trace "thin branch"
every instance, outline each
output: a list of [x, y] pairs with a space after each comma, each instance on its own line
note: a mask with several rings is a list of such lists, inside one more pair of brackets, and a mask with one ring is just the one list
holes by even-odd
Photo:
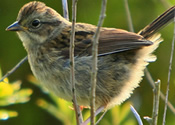
[[[153, 79], [150, 73], [146, 67], [145, 72], [145, 74], [146, 78], [154, 90], [155, 87], [155, 84]], [[173, 105], [172, 105], [170, 101], [168, 101], [168, 106], [171, 111], [175, 114], [175, 109]], [[160, 95], [161, 99], [165, 101], [165, 96], [160, 90]]]
[[131, 105], [130, 107], [132, 112], [136, 118], [138, 122], [139, 125], [143, 125], [143, 123], [140, 117], [140, 116], [133, 106]]
[[68, 4], [67, 0], [62, 0], [63, 12], [64, 18], [68, 20], [69, 20], [69, 13], [68, 8]]
[[[69, 20], [69, 13], [68, 8], [68, 4], [67, 0], [62, 0], [63, 12], [64, 18], [68, 20]], [[78, 107], [77, 111], [79, 112], [79, 117], [78, 115], [80, 123], [84, 122], [83, 121], [82, 114], [80, 111], [80, 107], [77, 105], [78, 106], [77, 109]], [[73, 105], [74, 105], [74, 104], [73, 103]], [[77, 114], [77, 113], [76, 112], [76, 114]]]
[[91, 114], [91, 125], [94, 125], [95, 123], [95, 98], [96, 86], [97, 78], [96, 80], [97, 74], [97, 72], [98, 68], [97, 70], [98, 57], [97, 59], [98, 53], [98, 43], [100, 32], [101, 27], [103, 23], [104, 19], [106, 15], [105, 16], [106, 10], [107, 0], [103, 0], [102, 3], [101, 11], [99, 19], [98, 26], [95, 33], [93, 37], [93, 41], [92, 54], [92, 70], [91, 85], [91, 95], [90, 93], [91, 97], [90, 96], [91, 100], [90, 98]]
[[172, 65], [173, 57], [174, 49], [175, 35], [175, 15], [174, 17], [174, 33], [172, 43], [171, 53], [169, 65], [168, 79], [167, 84], [166, 94], [165, 103], [164, 111], [163, 120], [162, 124], [165, 125], [166, 118], [167, 106], [168, 101], [169, 89], [170, 83], [171, 73]]
[[153, 90], [154, 95], [153, 104], [152, 120], [152, 125], [157, 125], [157, 121], [158, 117], [159, 106], [160, 92], [160, 85], [161, 83], [159, 79], [156, 83], [155, 81], [155, 88]]
[[0, 82], [4, 81], [5, 78], [9, 76], [15, 71], [26, 61], [27, 61], [28, 57], [27, 56], [25, 57], [18, 63], [9, 71], [1, 78]]
[[127, 18], [129, 29], [131, 32], [134, 32], [134, 29], [131, 16], [128, 3], [128, 0], [124, 0], [124, 3], [126, 12]]
[[75, 81], [75, 77], [74, 66], [75, 66], [74, 61], [74, 47], [75, 31], [76, 16], [77, 6], [77, 0], [73, 0], [72, 3], [73, 3], [72, 6], [72, 26], [71, 30], [70, 43], [70, 66], [71, 64], [70, 71], [70, 81], [72, 85], [72, 90], [73, 102], [74, 110], [75, 108], [76, 118], [77, 124], [79, 125], [83, 122], [82, 117], [79, 116], [81, 116], [81, 112], [77, 102], [76, 95]]
[[150, 124], [148, 125], [152, 125], [152, 118], [151, 118], [147, 116], [142, 117]]
[[100, 117], [96, 123], [96, 125], [100, 123], [99, 122], [103, 119], [104, 116], [107, 112], [108, 111], [104, 111], [102, 115]]
[[[100, 107], [96, 110], [95, 115], [96, 116], [101, 112], [103, 111], [105, 107], [103, 106], [101, 107]], [[87, 125], [90, 121], [90, 117], [85, 121], [84, 120], [83, 124], [80, 125]], [[101, 115], [100, 119], [102, 117]], [[100, 120], [96, 121], [98, 122]], [[106, 111], [105, 110], [105, 112], [106, 112]], [[102, 115], [103, 115], [103, 114], [102, 113]], [[97, 124], [97, 123], [96, 123], [96, 124]]]

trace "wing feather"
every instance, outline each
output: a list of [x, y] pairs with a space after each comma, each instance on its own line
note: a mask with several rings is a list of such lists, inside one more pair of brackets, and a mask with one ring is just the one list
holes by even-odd
[[[98, 51], [98, 56], [102, 56], [111, 54], [124, 51], [135, 49], [138, 49], [142, 47], [151, 45], [153, 44], [152, 42], [147, 40], [142, 36], [138, 34], [124, 30], [111, 28], [102, 28], [100, 33]], [[79, 26], [83, 27], [82, 29], [78, 28], [76, 29], [80, 29], [75, 32], [75, 42], [74, 55], [78, 57], [87, 56], [93, 55], [92, 54], [92, 39], [96, 29], [95, 27], [93, 32], [90, 27], [85, 27], [85, 25], [79, 24]], [[67, 48], [62, 49], [62, 54], [65, 58], [69, 58], [69, 44], [67, 40]], [[91, 24], [90, 26], [92, 26]], [[68, 35], [67, 37], [69, 37]]]
[[[152, 42], [145, 39], [142, 36], [135, 33], [134, 33], [119, 29], [113, 29], [105, 28], [100, 32], [99, 43], [98, 50], [99, 56], [115, 53], [129, 50], [136, 49], [137, 49], [144, 46], [148, 46], [153, 44]], [[75, 53], [79, 56], [91, 55], [92, 53], [92, 39], [87, 39], [80, 42], [76, 43], [75, 48]]]

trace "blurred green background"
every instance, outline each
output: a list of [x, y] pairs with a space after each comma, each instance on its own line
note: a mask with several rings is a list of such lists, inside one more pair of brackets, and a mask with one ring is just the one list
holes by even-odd
[[[37, 100], [41, 98], [46, 100], [55, 106], [59, 105], [55, 103], [55, 97], [54, 97], [42, 92], [38, 87], [30, 82], [29, 77], [32, 74], [29, 66], [26, 61], [18, 70], [9, 77], [9, 81], [22, 80], [22, 88], [29, 88], [33, 89], [33, 93], [29, 102], [22, 104], [17, 104], [4, 107], [1, 106], [0, 109], [6, 108], [4, 109], [14, 110], [18, 112], [18, 117], [11, 118], [7, 120], [1, 121], [0, 119], [0, 125], [36, 125], [40, 124], [45, 125], [54, 124], [61, 125], [66, 122], [59, 120], [45, 110], [37, 106]], [[25, 0], [21, 1], [17, 0], [1, 0], [0, 9], [0, 66], [4, 75], [8, 71], [16, 64], [25, 56], [26, 56], [26, 52], [17, 36], [14, 32], [6, 32], [5, 29], [6, 27], [15, 21], [19, 10], [25, 3], [29, 2], [29, 0]], [[142, 82], [140, 83], [140, 87], [135, 90], [131, 98], [123, 103], [121, 107], [116, 107], [108, 112], [103, 119], [99, 125], [103, 125], [112, 124], [117, 125], [118, 123], [125, 125], [137, 124], [133, 115], [130, 113], [127, 115], [122, 116], [121, 114], [128, 111], [129, 104], [133, 104], [138, 111], [141, 117], [146, 116], [151, 116], [152, 112], [152, 100], [153, 96], [152, 89], [144, 77]], [[150, 64], [148, 67], [154, 79], [155, 80], [160, 79], [162, 84], [161, 85], [161, 90], [164, 94], [166, 90], [167, 79], [168, 73], [169, 61], [171, 49], [171, 44], [173, 37], [173, 24], [171, 24], [166, 27], [160, 31], [164, 40], [164, 41], [156, 51], [157, 58], [158, 58], [156, 62]], [[136, 32], [143, 28], [152, 21], [159, 15], [167, 9], [163, 0], [128, 0], [131, 14], [135, 31]], [[106, 16], [103, 26], [108, 27], [120, 28], [128, 30], [128, 26], [127, 22], [126, 13], [124, 6], [124, 0], [108, 0]], [[98, 21], [99, 17], [100, 10], [101, 4], [101, 0], [78, 0], [77, 18], [77, 22], [81, 22], [90, 23], [96, 25]], [[172, 65], [172, 69], [169, 99], [171, 103], [175, 105], [175, 59]], [[47, 5], [53, 8], [62, 14], [62, 5], [61, 0], [52, 0], [44, 1]], [[171, 125], [175, 124], [175, 116], [168, 108], [167, 115], [167, 119], [166, 121], [167, 125]], [[164, 102], [160, 98], [160, 103], [159, 124], [161, 124], [163, 115], [164, 106]], [[175, 0], [164, 0], [172, 6], [175, 4]], [[65, 110], [58, 110], [64, 117], [68, 117], [64, 111]], [[71, 1], [69, 1], [69, 10], [71, 13]], [[119, 121], [121, 117], [125, 117], [121, 123]], [[73, 113], [73, 111], [68, 107], [69, 112]], [[144, 120], [143, 120], [145, 125], [149, 124]]]

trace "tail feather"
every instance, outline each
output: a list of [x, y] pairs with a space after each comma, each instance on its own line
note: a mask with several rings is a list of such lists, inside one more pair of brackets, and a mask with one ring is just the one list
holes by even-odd
[[147, 39], [153, 35], [165, 26], [169, 24], [173, 19], [175, 16], [175, 6], [172, 7], [166, 11], [161, 15], [157, 18], [151, 23], [141, 30], [138, 34], [143, 36], [143, 37]]
[[[144, 59], [146, 62], [152, 62], [156, 60], [156, 56], [151, 53], [159, 46], [159, 45], [163, 40], [160, 33], [156, 33], [165, 26], [169, 24], [173, 19], [175, 16], [175, 6], [174, 6], [172, 7], [166, 11], [161, 15], [157, 18], [151, 23], [141, 30], [138, 34], [143, 36], [146, 39], [153, 42], [155, 44], [148, 46], [147, 46], [140, 50], [139, 53], [140, 56], [144, 57]], [[147, 64], [149, 63], [145, 63]]]
[[154, 44], [150, 46], [146, 47], [144, 47], [141, 51], [140, 49], [140, 53], [143, 53], [140, 55], [145, 55], [145, 61], [148, 62], [153, 62], [158, 58], [153, 54], [151, 53], [155, 51], [153, 50], [156, 50], [157, 49], [159, 45], [163, 40], [161, 37], [161, 34], [157, 33], [153, 35], [152, 35], [147, 39], [151, 41], [154, 43]]

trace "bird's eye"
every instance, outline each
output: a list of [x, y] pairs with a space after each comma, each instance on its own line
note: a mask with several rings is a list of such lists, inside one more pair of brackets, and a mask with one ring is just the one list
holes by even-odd
[[40, 20], [38, 19], [34, 19], [36, 20], [33, 20], [31, 24], [34, 28], [38, 28], [41, 24]]

